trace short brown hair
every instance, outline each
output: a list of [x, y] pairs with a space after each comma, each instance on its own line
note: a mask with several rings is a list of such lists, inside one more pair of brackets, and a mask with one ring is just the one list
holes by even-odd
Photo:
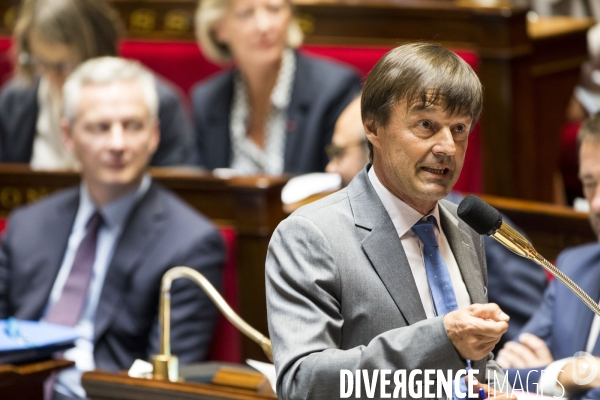
[[72, 46], [77, 54], [79, 63], [91, 58], [103, 56], [116, 56], [118, 40], [123, 29], [119, 14], [104, 0], [24, 0], [19, 11], [14, 31], [14, 35], [19, 48], [19, 63], [18, 70], [19, 74], [26, 78], [30, 78], [34, 75], [31, 66], [26, 62], [26, 55], [30, 54], [29, 35], [33, 28], [40, 32], [41, 36], [48, 41]]
[[[467, 63], [454, 53], [438, 44], [421, 42], [402, 45], [390, 51], [383, 56], [369, 74], [362, 91], [361, 114], [364, 122], [375, 128], [379, 126], [386, 127], [389, 121], [393, 106], [405, 99], [409, 107], [420, 101], [423, 106], [441, 102], [451, 114], [468, 114], [473, 120], [472, 129], [481, 114], [483, 100], [482, 87], [477, 75]], [[370, 162], [373, 162], [373, 146], [368, 142]]]
[[584, 140], [588, 138], [596, 140], [600, 140], [600, 112], [597, 112], [584, 121], [580, 128], [578, 132], [577, 141], [577, 149], [578, 155], [582, 144]]

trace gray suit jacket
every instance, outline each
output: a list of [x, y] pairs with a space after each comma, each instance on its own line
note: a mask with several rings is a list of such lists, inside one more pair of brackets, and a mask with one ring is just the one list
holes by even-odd
[[[147, 359], [158, 352], [159, 343], [158, 320], [158, 307], [160, 284], [163, 274], [176, 265], [186, 265], [201, 272], [216, 286], [220, 287], [224, 248], [220, 235], [209, 221], [160, 185], [153, 183], [148, 191], [132, 211], [117, 242], [102, 288], [94, 323], [94, 357], [97, 368], [112, 371], [128, 369], [136, 358]], [[39, 320], [42, 316], [61, 264], [79, 204], [79, 186], [57, 193], [14, 211], [9, 218], [7, 231], [3, 234], [0, 250], [0, 320], [12, 316], [20, 319]], [[184, 279], [175, 280], [172, 288], [171, 337], [172, 350], [182, 364], [203, 360], [208, 352], [218, 314], [212, 302], [195, 283]]]
[[[340, 396], [340, 369], [389, 369], [393, 370], [438, 369], [456, 371], [466, 367], [447, 335], [441, 316], [427, 319], [409, 264], [394, 225], [367, 177], [367, 166], [350, 184], [347, 188], [298, 210], [278, 226], [270, 242], [266, 266], [266, 283], [269, 330], [278, 374], [277, 391], [281, 399], [334, 399]], [[440, 222], [460, 269], [472, 303], [485, 303], [487, 280], [485, 258], [482, 238], [456, 217], [456, 206], [446, 201], [440, 201]], [[473, 363], [473, 368], [480, 371], [478, 379], [485, 383], [486, 363], [491, 360], [491, 355]], [[497, 369], [498, 377], [503, 375], [493, 360], [488, 367]]]

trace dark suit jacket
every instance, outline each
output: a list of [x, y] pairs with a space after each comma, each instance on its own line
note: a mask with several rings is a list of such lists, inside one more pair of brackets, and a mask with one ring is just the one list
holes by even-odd
[[[284, 161], [284, 172], [295, 174], [324, 171], [328, 161], [324, 148], [331, 140], [335, 123], [340, 114], [361, 89], [359, 77], [350, 69], [341, 65], [309, 57], [296, 53], [296, 67], [291, 102], [288, 109]], [[193, 107], [198, 164], [209, 169], [230, 167], [231, 157], [231, 144], [229, 127], [233, 93], [234, 70], [229, 70], [195, 86], [191, 93]]]
[[[29, 85], [18, 79], [14, 79], [7, 82], [2, 88], [0, 95], [0, 162], [21, 163], [27, 163], [31, 162], [38, 112], [38, 105], [37, 96], [39, 81]], [[163, 79], [157, 78], [157, 90], [159, 99], [160, 141], [159, 147], [151, 161], [151, 165], [156, 166], [181, 165], [190, 163], [191, 155], [192, 131], [189, 119], [175, 87]]]
[[[136, 358], [147, 359], [159, 350], [157, 314], [160, 282], [163, 275], [171, 267], [185, 265], [200, 271], [216, 286], [220, 286], [224, 250], [220, 235], [208, 221], [161, 186], [153, 182], [147, 193], [132, 211], [117, 243], [107, 271], [95, 319], [94, 356], [97, 368], [112, 371], [128, 369]], [[13, 211], [8, 221], [8, 230], [3, 234], [0, 252], [0, 319], [14, 316], [20, 319], [37, 320], [41, 318], [64, 255], [79, 203], [79, 186], [50, 196], [38, 202]], [[205, 294], [191, 281], [181, 279], [174, 282], [172, 289], [172, 348], [182, 364], [204, 359], [210, 344], [218, 312]]]
[[[523, 328], [523, 332], [529, 332], [539, 337], [545, 341], [555, 360], [573, 356], [577, 351], [585, 351], [594, 313], [560, 281], [554, 279], [545, 292], [543, 302], [532, 318]], [[594, 243], [565, 250], [557, 257], [557, 266], [589, 295], [594, 300], [600, 299], [600, 243]], [[591, 354], [600, 358], [600, 340], [598, 340]], [[524, 383], [529, 369], [522, 369], [518, 372]], [[531, 391], [535, 391], [532, 382], [537, 383], [537, 380], [530, 378], [529, 386]], [[508, 377], [515, 377], [517, 369], [511, 369]], [[600, 398], [600, 392], [597, 396], [586, 396], [586, 398]], [[539, 380], [539, 372], [536, 376]]]

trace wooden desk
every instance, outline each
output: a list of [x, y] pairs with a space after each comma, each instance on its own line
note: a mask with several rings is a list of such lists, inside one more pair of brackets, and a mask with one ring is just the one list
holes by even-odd
[[199, 383], [177, 383], [145, 379], [131, 378], [124, 374], [112, 373], [100, 371], [86, 372], [82, 378], [82, 384], [86, 391], [87, 396], [92, 400], [161, 400], [165, 399], [174, 400], [230, 399], [247, 400], [260, 400], [277, 399], [275, 395], [263, 395], [250, 390], [238, 389], [211, 384]]
[[481, 198], [511, 219], [514, 224], [526, 232], [538, 252], [551, 261], [555, 260], [559, 253], [566, 248], [596, 241], [598, 240], [590, 225], [588, 214], [574, 211], [571, 208], [549, 204], [482, 195]]
[[14, 365], [0, 365], [0, 391], [2, 399], [39, 400], [43, 398], [44, 381], [54, 372], [74, 365], [73, 361], [61, 360], [49, 360], [16, 366]]

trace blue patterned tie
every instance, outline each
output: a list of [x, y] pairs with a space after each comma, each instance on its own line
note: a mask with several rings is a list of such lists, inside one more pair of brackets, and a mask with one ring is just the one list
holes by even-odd
[[[414, 225], [412, 229], [416, 234], [424, 245], [423, 254], [427, 277], [434, 304], [436, 315], [441, 316], [458, 309], [458, 306], [449, 271], [441, 255], [435, 233], [434, 228], [436, 221], [435, 216], [431, 215], [425, 221], [421, 220]], [[461, 378], [460, 383], [460, 391], [465, 395], [467, 391], [465, 380]], [[467, 371], [471, 369], [470, 360], [466, 360], [467, 364]], [[454, 396], [455, 400], [458, 397]]]

